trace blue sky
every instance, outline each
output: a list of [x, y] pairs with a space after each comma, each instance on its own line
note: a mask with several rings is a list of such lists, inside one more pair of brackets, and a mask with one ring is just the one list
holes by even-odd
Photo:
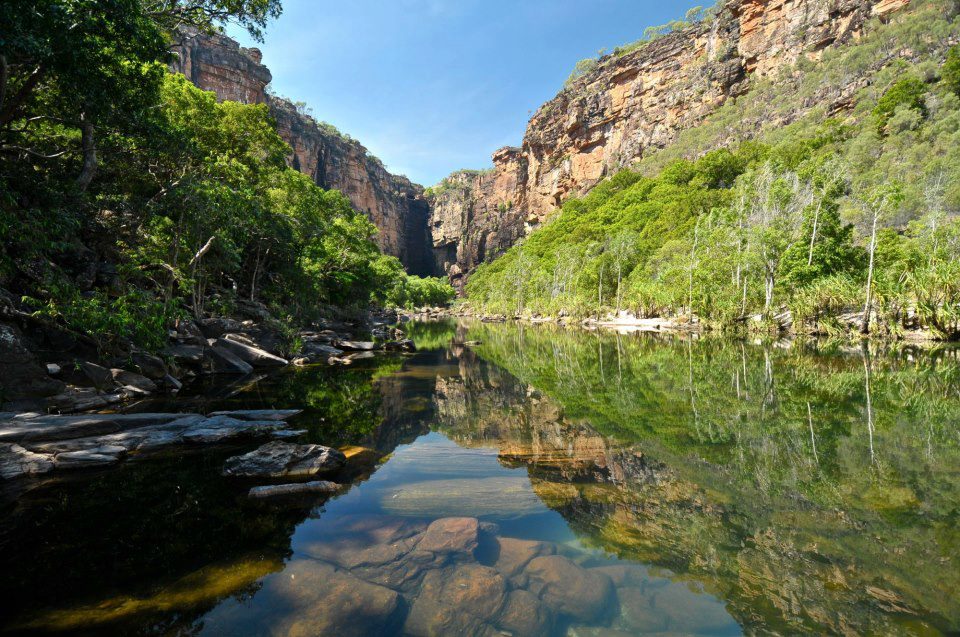
[[227, 31], [246, 45], [259, 46], [272, 73], [274, 92], [309, 104], [315, 117], [330, 123], [359, 140], [391, 170], [424, 185], [432, 185], [457, 168], [487, 168], [492, 152], [503, 145], [520, 145], [528, 119], [539, 106], [557, 93], [577, 60], [640, 38], [646, 27], [682, 17], [696, 2], [660, 2], [639, 0], [284, 0], [284, 15], [268, 25], [264, 43], [256, 45], [234, 27]]

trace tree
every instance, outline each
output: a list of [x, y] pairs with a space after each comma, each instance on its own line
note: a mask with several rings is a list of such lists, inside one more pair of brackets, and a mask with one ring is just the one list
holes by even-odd
[[616, 314], [620, 313], [622, 301], [622, 284], [625, 272], [632, 268], [636, 254], [637, 234], [629, 229], [618, 233], [611, 239], [609, 250], [617, 276], [616, 291]]
[[769, 316], [773, 308], [776, 279], [783, 256], [799, 238], [803, 210], [810, 204], [813, 195], [810, 183], [801, 180], [797, 174], [792, 172], [778, 173], [774, 166], [768, 162], [755, 172], [746, 183], [748, 194], [748, 207], [747, 220], [750, 246], [764, 273], [764, 315]]
[[925, 83], [916, 76], [908, 76], [894, 83], [883, 95], [878, 101], [873, 111], [877, 125], [877, 131], [881, 134], [885, 133], [889, 121], [899, 109], [903, 108], [915, 111], [924, 117], [928, 114], [924, 98], [927, 91]]
[[860, 329], [862, 334], [868, 334], [873, 304], [873, 285], [878, 224], [892, 212], [903, 199], [903, 189], [901, 184], [894, 183], [875, 187], [860, 198], [860, 204], [870, 228], [870, 238], [868, 252], [868, 265], [863, 316]]
[[960, 44], [951, 48], [948, 53], [946, 60], [941, 70], [941, 78], [948, 88], [960, 97]]

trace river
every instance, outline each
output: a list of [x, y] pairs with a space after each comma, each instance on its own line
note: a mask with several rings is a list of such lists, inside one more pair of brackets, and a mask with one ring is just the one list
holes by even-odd
[[960, 361], [957, 349], [832, 342], [771, 342], [674, 335], [598, 333], [557, 327], [438, 322], [408, 325], [419, 351], [412, 355], [386, 355], [345, 368], [316, 367], [284, 371], [232, 392], [196, 383], [175, 400], [139, 404], [137, 410], [305, 409], [292, 423], [307, 432], [304, 440], [343, 447], [352, 458], [348, 485], [327, 501], [250, 502], [244, 485], [219, 476], [225, 459], [253, 446], [156, 454], [112, 468], [39, 481], [4, 497], [0, 517], [0, 630], [10, 633], [197, 635], [529, 635], [948, 634], [960, 631]]

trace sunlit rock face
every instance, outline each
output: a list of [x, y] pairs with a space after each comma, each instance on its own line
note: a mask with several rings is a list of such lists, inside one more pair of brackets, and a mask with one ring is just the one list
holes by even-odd
[[269, 94], [266, 89], [271, 79], [270, 71], [261, 62], [259, 49], [240, 47], [236, 41], [221, 35], [201, 35], [187, 31], [174, 49], [176, 58], [172, 66], [201, 88], [216, 93], [218, 99], [253, 104], [267, 104], [277, 124], [278, 133], [293, 149], [287, 161], [292, 167], [308, 175], [322, 188], [339, 190], [347, 196], [355, 209], [365, 214], [379, 230], [377, 241], [384, 252], [399, 258], [410, 272], [423, 275], [432, 274], [434, 261], [427, 227], [429, 212], [422, 188], [405, 177], [392, 174], [358, 142], [320, 125], [288, 100]]
[[[521, 148], [504, 148], [493, 155], [493, 169], [482, 173], [455, 172], [433, 198], [430, 226], [438, 264], [458, 285], [478, 265], [497, 256], [546, 219], [564, 200], [586, 193], [603, 178], [675, 140], [679, 132], [696, 126], [731, 98], [744, 94], [756, 79], [774, 76], [803, 57], [816, 60], [829, 48], [858, 39], [868, 19], [885, 16], [907, 5], [909, 0], [840, 0], [828, 3], [817, 0], [729, 0], [714, 21], [695, 25], [664, 37], [626, 55], [606, 55], [596, 68], [559, 92], [531, 117]], [[849, 92], [839, 95], [818, 95], [813, 103], [837, 105], [835, 111], [849, 106]]]

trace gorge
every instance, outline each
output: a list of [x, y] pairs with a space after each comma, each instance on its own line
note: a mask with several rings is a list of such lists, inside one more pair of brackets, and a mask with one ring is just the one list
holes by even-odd
[[[531, 117], [521, 145], [495, 151], [491, 169], [456, 171], [437, 186], [426, 189], [390, 172], [359, 143], [336, 133], [302, 112], [291, 101], [268, 94], [271, 73], [262, 63], [260, 50], [243, 48], [225, 36], [188, 34], [180, 45], [174, 67], [201, 88], [214, 91], [220, 99], [268, 104], [284, 140], [294, 149], [288, 162], [322, 187], [340, 189], [380, 230], [378, 240], [384, 252], [399, 257], [411, 273], [447, 275], [459, 289], [476, 266], [495, 258], [548, 219], [564, 200], [586, 193], [606, 177], [673, 143], [681, 131], [692, 129], [730, 100], [746, 94], [758, 81], [774, 81], [788, 87], [799, 72], [793, 67], [799, 60], [818, 61], [828, 50], [858, 41], [872, 20], [888, 20], [910, 0], [843, 0], [827, 3], [810, 0], [731, 0], [719, 4], [713, 17], [674, 31], [631, 51], [603, 55], [588, 72], [572, 81]], [[811, 99], [769, 121], [745, 120], [717, 145], [729, 145], [752, 138], [761, 128], [783, 126], [819, 105], [836, 115], [852, 107], [851, 95], [870, 82], [874, 68], [825, 87]], [[908, 50], [891, 50], [883, 64], [914, 55]]]

